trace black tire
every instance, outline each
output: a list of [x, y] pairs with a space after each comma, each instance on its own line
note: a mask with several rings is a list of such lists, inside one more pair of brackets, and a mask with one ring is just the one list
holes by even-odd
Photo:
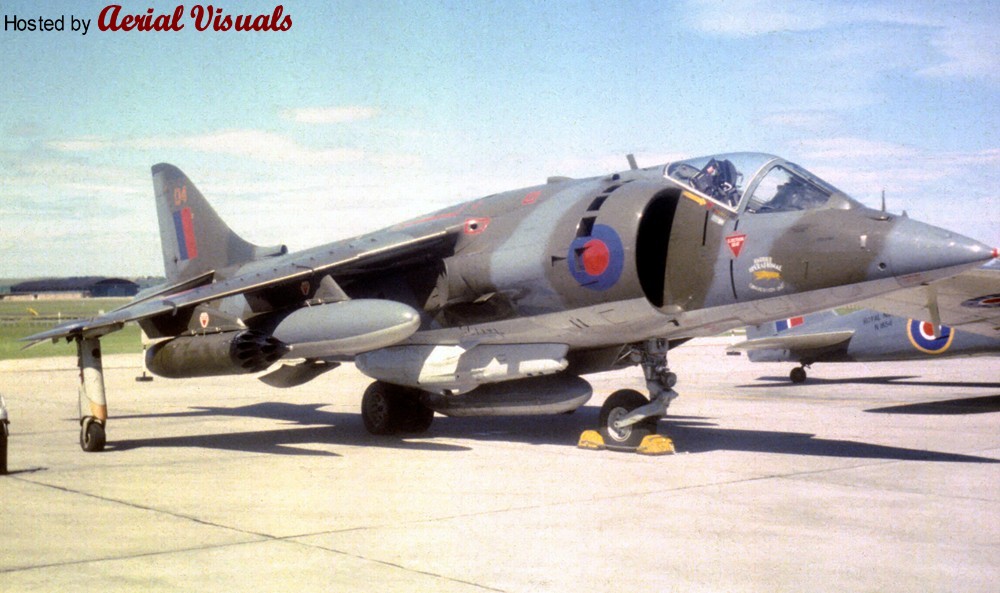
[[394, 434], [399, 428], [400, 405], [399, 398], [394, 395], [394, 386], [380, 381], [374, 381], [366, 390], [363, 396], [361, 407], [362, 417], [365, 428], [372, 435], [387, 435]]
[[428, 430], [433, 420], [434, 411], [424, 405], [419, 399], [420, 391], [383, 382], [375, 381], [367, 388], [362, 400], [362, 417], [366, 430], [373, 435], [391, 435], [399, 432], [414, 433], [422, 433]]
[[805, 382], [807, 378], [806, 370], [802, 367], [795, 367], [790, 371], [789, 376], [791, 382], [797, 384]]
[[405, 433], [420, 434], [426, 432], [430, 427], [434, 418], [434, 411], [423, 404], [420, 400], [420, 392], [417, 390], [408, 390], [407, 392], [399, 394], [399, 400], [401, 404], [401, 414], [399, 420], [399, 431]]
[[648, 418], [623, 429], [617, 429], [612, 426], [613, 422], [642, 406], [648, 404], [649, 400], [639, 392], [631, 389], [623, 389], [612, 393], [601, 407], [599, 418], [599, 431], [605, 441], [605, 445], [610, 448], [618, 448], [633, 449], [637, 448], [645, 437], [656, 432], [658, 418]]
[[80, 442], [81, 448], [87, 452], [100, 452], [104, 450], [106, 443], [106, 436], [104, 426], [99, 422], [95, 420], [90, 420], [89, 422], [85, 422], [81, 425]]

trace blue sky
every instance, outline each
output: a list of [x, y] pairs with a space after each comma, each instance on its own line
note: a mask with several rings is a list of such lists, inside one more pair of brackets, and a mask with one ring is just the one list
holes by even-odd
[[[599, 2], [283, 2], [294, 23], [288, 32], [197, 32], [191, 22], [179, 33], [98, 31], [96, 19], [108, 2], [0, 2], [4, 17], [91, 18], [89, 33], [0, 31], [0, 277], [85, 274], [158, 275], [163, 271], [148, 167], [163, 160], [181, 166], [234, 229], [250, 241], [299, 249], [370, 230], [465, 199], [542, 182], [549, 175], [589, 176], [626, 168], [624, 154], [634, 152], [643, 167], [679, 157], [742, 150], [771, 152], [796, 161], [871, 206], [885, 188], [890, 208], [1000, 246], [1000, 16], [994, 3], [757, 1]], [[214, 1], [229, 14], [271, 14], [276, 2]], [[180, 2], [124, 2], [125, 10], [171, 12]]]

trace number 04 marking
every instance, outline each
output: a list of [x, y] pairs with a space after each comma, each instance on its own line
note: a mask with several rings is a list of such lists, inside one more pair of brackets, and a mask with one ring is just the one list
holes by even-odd
[[187, 202], [187, 195], [186, 186], [181, 186], [179, 187], [175, 187], [173, 191], [174, 202], [175, 206], [179, 206]]

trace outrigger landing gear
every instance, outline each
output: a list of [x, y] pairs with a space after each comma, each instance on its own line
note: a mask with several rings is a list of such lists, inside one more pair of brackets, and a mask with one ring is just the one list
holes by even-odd
[[98, 452], [104, 449], [106, 442], [105, 426], [107, 421], [107, 409], [99, 338], [76, 338], [78, 358], [78, 366], [80, 370], [79, 402], [80, 410], [80, 445], [83, 450], [89, 452]]
[[578, 447], [582, 448], [622, 450], [654, 455], [674, 453], [673, 441], [656, 433], [656, 427], [660, 418], [664, 416], [669, 405], [679, 394], [672, 389], [677, 379], [676, 375], [669, 371], [667, 364], [668, 341], [664, 339], [651, 339], [638, 346], [634, 346], [629, 356], [642, 367], [650, 395], [649, 400], [637, 391], [629, 389], [619, 390], [610, 395], [601, 408], [599, 419], [599, 429], [582, 433]]

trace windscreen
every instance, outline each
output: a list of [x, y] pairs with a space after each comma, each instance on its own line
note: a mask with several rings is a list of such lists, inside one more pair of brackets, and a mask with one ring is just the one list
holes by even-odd
[[825, 204], [836, 190], [813, 177], [808, 178], [796, 170], [790, 165], [775, 165], [766, 172], [755, 187], [747, 205], [747, 211], [756, 213], [800, 211], [818, 208]]

